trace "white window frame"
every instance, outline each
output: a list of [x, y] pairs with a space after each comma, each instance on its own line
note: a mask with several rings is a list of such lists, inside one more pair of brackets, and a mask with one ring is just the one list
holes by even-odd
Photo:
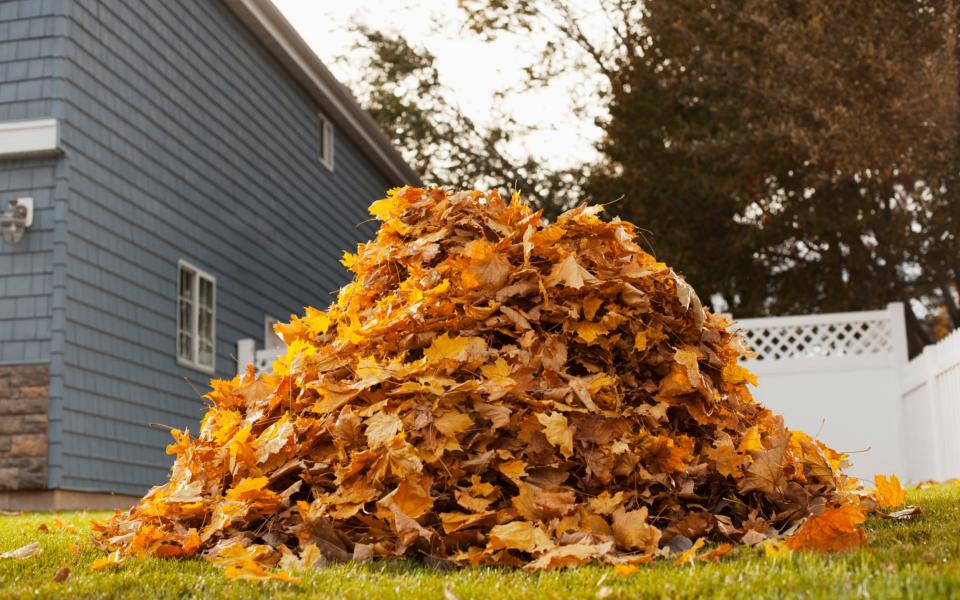
[[318, 136], [319, 154], [319, 161], [330, 171], [334, 171], [334, 129], [332, 121], [323, 114], [318, 112], [319, 124]]
[[[182, 259], [178, 261], [176, 291], [176, 304], [177, 324], [175, 342], [175, 353], [178, 364], [207, 373], [214, 373], [216, 368], [217, 348], [216, 328], [217, 308], [216, 296], [217, 290], [216, 279], [213, 275]], [[199, 321], [200, 279], [208, 280], [211, 285], [211, 348], [212, 363], [208, 365], [199, 362], [200, 354], [199, 350], [200, 342]], [[191, 290], [191, 297], [190, 324], [181, 323], [181, 275], [183, 271], [190, 273], [192, 281]], [[180, 336], [183, 331], [189, 332], [191, 339], [191, 357], [185, 357], [180, 355]]]
[[264, 336], [263, 340], [265, 349], [282, 349], [286, 347], [284, 341], [274, 330], [274, 325], [280, 322], [278, 319], [268, 314], [264, 314]]

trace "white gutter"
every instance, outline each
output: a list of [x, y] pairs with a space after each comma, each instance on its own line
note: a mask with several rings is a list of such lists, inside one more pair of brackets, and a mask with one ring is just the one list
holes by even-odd
[[0, 122], [0, 158], [4, 159], [55, 154], [59, 152], [58, 141], [58, 120], [49, 118], [43, 119]]

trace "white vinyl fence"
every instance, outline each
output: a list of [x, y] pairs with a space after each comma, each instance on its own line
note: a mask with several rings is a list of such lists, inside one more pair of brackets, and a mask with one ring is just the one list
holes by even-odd
[[960, 329], [956, 331], [936, 344], [925, 347], [923, 353], [905, 366], [901, 374], [902, 400], [900, 411], [905, 438], [908, 442], [905, 448], [905, 458], [908, 465], [910, 478], [915, 481], [931, 480], [941, 480], [960, 477]]
[[745, 365], [759, 376], [759, 385], [754, 394], [758, 401], [783, 416], [788, 427], [802, 430], [822, 440], [835, 449], [850, 454], [852, 475], [870, 479], [874, 473], [896, 473], [902, 478], [909, 477], [904, 451], [906, 443], [900, 421], [900, 372], [907, 359], [906, 338], [902, 304], [892, 304], [885, 310], [752, 319], [735, 322], [734, 329], [741, 330], [758, 356]]
[[[818, 437], [831, 446], [850, 455], [852, 475], [871, 480], [874, 473], [897, 473], [902, 479], [915, 482], [960, 477], [960, 331], [925, 349], [924, 353], [908, 363], [903, 306], [893, 302], [885, 310], [739, 320], [733, 326], [747, 337], [757, 357], [744, 363], [760, 377], [755, 397], [771, 410], [784, 416], [787, 425]], [[273, 349], [257, 350], [253, 339], [240, 340], [236, 353], [241, 370], [252, 362], [258, 372], [269, 371], [280, 350]]]

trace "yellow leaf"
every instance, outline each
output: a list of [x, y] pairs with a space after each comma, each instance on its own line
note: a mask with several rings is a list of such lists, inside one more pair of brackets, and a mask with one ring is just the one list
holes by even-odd
[[465, 431], [471, 428], [474, 424], [472, 419], [469, 415], [455, 411], [449, 411], [434, 420], [434, 426], [444, 435], [452, 438]]
[[119, 566], [124, 562], [119, 550], [115, 550], [106, 557], [97, 559], [91, 564], [91, 570], [96, 571], [102, 570], [110, 568], [115, 568]]
[[569, 458], [573, 452], [573, 437], [567, 419], [562, 413], [557, 412], [553, 412], [548, 415], [543, 413], [537, 414], [537, 419], [544, 428], [544, 435], [550, 443], [559, 449], [565, 458]]
[[378, 412], [366, 420], [366, 437], [371, 448], [378, 448], [386, 445], [398, 434], [403, 430], [403, 422], [397, 415], [383, 412]]
[[611, 514], [619, 507], [623, 504], [625, 496], [623, 491], [619, 491], [612, 495], [606, 489], [596, 497], [589, 500], [589, 505], [592, 511], [598, 514], [603, 515]]
[[791, 557], [791, 548], [781, 541], [779, 540], [770, 539], [764, 541], [759, 545], [763, 547], [764, 556], [769, 560], [776, 561]]
[[483, 339], [475, 337], [459, 337], [450, 338], [448, 334], [444, 333], [433, 341], [430, 347], [423, 351], [428, 364], [435, 364], [445, 360], [459, 361], [463, 362], [483, 354], [487, 347]]
[[635, 334], [634, 343], [634, 349], [638, 351], [643, 351], [647, 349], [648, 345], [647, 335], [646, 331], [640, 331]]
[[601, 324], [588, 321], [584, 321], [576, 324], [573, 329], [578, 333], [578, 337], [588, 343], [592, 343], [600, 336], [608, 333], [609, 329]]
[[760, 434], [758, 426], [755, 425], [748, 429], [741, 441], [736, 451], [743, 453], [746, 452], [758, 452], [763, 450]]
[[874, 496], [880, 508], [887, 509], [899, 507], [906, 503], [906, 493], [896, 475], [891, 475], [889, 479], [884, 474], [876, 474], [874, 479], [876, 487], [874, 492]]
[[226, 492], [225, 497], [234, 500], [246, 500], [256, 498], [262, 494], [263, 489], [269, 482], [268, 477], [248, 477], [242, 479], [232, 488]]
[[722, 379], [725, 383], [732, 384], [749, 383], [755, 386], [758, 386], [758, 379], [756, 375], [736, 362], [730, 362], [724, 365], [721, 375]]
[[294, 361], [300, 356], [308, 356], [313, 355], [316, 351], [316, 347], [304, 340], [300, 339], [296, 339], [289, 344], [285, 353], [274, 361], [273, 368], [274, 373], [278, 375], [289, 375]]
[[603, 303], [603, 299], [595, 296], [591, 296], [583, 301], [583, 312], [586, 319], [591, 321], [594, 319], [595, 315], [599, 308]]
[[328, 331], [331, 321], [327, 313], [311, 307], [306, 307], [306, 316], [301, 319], [312, 335], [322, 335]]
[[698, 362], [698, 351], [693, 346], [688, 346], [683, 348], [677, 349], [674, 355], [674, 360], [684, 368], [689, 382], [695, 387], [700, 385], [700, 374]]
[[217, 554], [209, 559], [213, 564], [224, 569], [227, 577], [231, 579], [237, 579], [257, 581], [274, 580], [290, 583], [298, 583], [299, 580], [284, 572], [270, 573], [261, 563], [266, 560], [268, 555], [273, 552], [269, 547], [261, 545], [252, 545], [246, 549], [241, 543], [236, 543], [223, 549]]
[[615, 573], [620, 576], [629, 576], [639, 572], [639, 568], [633, 564], [619, 564], [614, 567]]
[[702, 538], [697, 539], [693, 546], [680, 554], [673, 563], [674, 567], [689, 563], [692, 563], [696, 556], [697, 552], [705, 545], [706, 539], [701, 537]]

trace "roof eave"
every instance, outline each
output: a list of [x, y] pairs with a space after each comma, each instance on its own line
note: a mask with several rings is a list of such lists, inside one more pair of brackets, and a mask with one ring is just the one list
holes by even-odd
[[357, 102], [352, 95], [332, 74], [270, 0], [224, 0], [225, 3], [314, 99], [328, 117], [358, 145], [366, 157], [396, 184], [423, 185], [420, 177], [401, 156], [374, 120]]

